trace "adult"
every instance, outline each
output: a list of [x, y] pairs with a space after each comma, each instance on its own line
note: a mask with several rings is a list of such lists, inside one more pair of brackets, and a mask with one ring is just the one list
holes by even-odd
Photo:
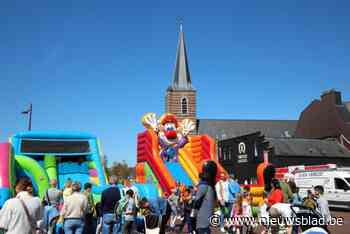
[[215, 188], [216, 193], [218, 201], [220, 208], [221, 217], [220, 228], [221, 232], [225, 232], [224, 225], [224, 221], [223, 223], [224, 218], [228, 216], [229, 212], [229, 208], [230, 209], [228, 204], [229, 200], [229, 191], [228, 193], [229, 183], [226, 174], [222, 172], [221, 174], [220, 172], [220, 180], [216, 183]]
[[267, 165], [263, 172], [264, 184], [264, 190], [269, 193], [272, 189], [272, 180], [274, 179], [276, 172], [276, 170], [274, 166], [272, 165]]
[[324, 195], [324, 190], [323, 186], [319, 185], [318, 185], [314, 187], [314, 191], [316, 199], [317, 205], [317, 209], [320, 213], [321, 214], [324, 221], [324, 225], [322, 225], [322, 229], [323, 227], [328, 233], [328, 224], [331, 218], [328, 201], [324, 198], [323, 193]]
[[120, 190], [117, 186], [118, 179], [115, 175], [110, 177], [110, 182], [111, 186], [103, 191], [101, 196], [101, 200], [102, 222], [102, 234], [117, 233], [119, 232], [120, 226], [120, 220], [116, 218], [115, 212], [116, 208], [118, 205], [121, 198]]
[[55, 229], [56, 223], [59, 217], [59, 208], [61, 204], [63, 201], [62, 191], [60, 191], [57, 187], [57, 180], [55, 179], [51, 179], [50, 182], [50, 187], [46, 192], [43, 200], [45, 205], [44, 212], [44, 221], [45, 229], [46, 229], [48, 233], [54, 233]]
[[49, 206], [58, 207], [62, 201], [62, 193], [57, 187], [57, 180], [55, 179], [51, 179], [50, 182], [50, 187], [45, 194], [44, 199], [45, 203], [49, 205]]
[[64, 220], [64, 224], [63, 226], [65, 234], [82, 234], [84, 229], [84, 220], [88, 206], [88, 200], [86, 196], [80, 192], [81, 190], [81, 186], [79, 181], [75, 181], [77, 182], [72, 183], [72, 194], [65, 199], [61, 213]]
[[[292, 217], [293, 213], [291, 208], [291, 204], [287, 203], [274, 203], [269, 210], [269, 216], [274, 219], [278, 218], [286, 220], [290, 220]], [[277, 225], [272, 225], [271, 228], [271, 234], [275, 234], [279, 233], [280, 225], [280, 223], [275, 224]], [[287, 228], [287, 233], [290, 234], [292, 233], [292, 227], [291, 223], [287, 222], [285, 222], [285, 224]]]
[[212, 215], [214, 211], [216, 197], [215, 192], [215, 180], [217, 172], [217, 165], [212, 161], [206, 161], [203, 166], [200, 181], [198, 185], [198, 190], [194, 202], [194, 210], [190, 215], [196, 217], [196, 229], [198, 234], [209, 234], [211, 233], [209, 224], [209, 220]]
[[293, 195], [289, 184], [290, 183], [291, 175], [288, 173], [287, 172], [284, 176], [284, 178], [281, 182], [280, 180], [280, 186], [283, 193], [283, 202], [285, 203], [289, 203], [291, 200]]
[[296, 186], [292, 185], [291, 187], [292, 195], [293, 193], [291, 201], [292, 205], [297, 205], [295, 206], [302, 205], [303, 202], [301, 197], [299, 193], [299, 188], [295, 185]]
[[134, 196], [134, 191], [130, 189], [126, 192], [126, 201], [125, 210], [123, 214], [125, 223], [124, 223], [122, 231], [123, 234], [130, 234], [133, 232], [136, 215], [137, 212], [136, 207]]
[[229, 213], [230, 215], [233, 205], [235, 202], [237, 194], [240, 192], [240, 186], [239, 184], [235, 179], [233, 175], [231, 175], [228, 180], [228, 200], [227, 204], [229, 208]]
[[85, 220], [84, 233], [87, 234], [93, 233], [95, 228], [95, 222], [94, 218], [95, 212], [95, 207], [92, 192], [92, 184], [88, 182], [84, 184], [84, 189], [83, 193], [86, 197], [88, 201], [87, 211], [85, 216]]
[[271, 207], [275, 204], [278, 203], [283, 203], [284, 201], [284, 196], [280, 186], [280, 182], [276, 179], [273, 179], [271, 184], [272, 190], [268, 197], [268, 206]]
[[63, 192], [63, 200], [65, 201], [66, 198], [72, 194], [72, 184], [73, 182], [71, 178], [68, 178], [65, 182]]
[[25, 177], [18, 180], [15, 187], [16, 197], [11, 199], [7, 200], [0, 211], [0, 228], [7, 234], [31, 234], [36, 231], [38, 221], [42, 219], [43, 213], [43, 209], [41, 201], [38, 197], [33, 197], [33, 187], [32, 183], [30, 179]]

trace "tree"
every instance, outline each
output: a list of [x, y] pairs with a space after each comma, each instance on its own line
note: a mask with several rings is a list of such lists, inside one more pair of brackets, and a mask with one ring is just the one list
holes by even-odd
[[125, 160], [121, 161], [123, 162], [113, 162], [112, 166], [109, 169], [109, 173], [110, 175], [114, 175], [122, 179], [129, 179], [130, 177], [134, 177], [134, 169], [133, 167], [129, 167]]

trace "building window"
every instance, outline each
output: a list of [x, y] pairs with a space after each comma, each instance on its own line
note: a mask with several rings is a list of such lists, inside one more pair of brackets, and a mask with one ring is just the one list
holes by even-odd
[[232, 155], [233, 151], [232, 153], [233, 149], [232, 147], [229, 147], [228, 151], [228, 155], [227, 159], [230, 160], [232, 160]]
[[188, 101], [186, 97], [182, 97], [181, 100], [181, 106], [182, 114], [188, 114]]

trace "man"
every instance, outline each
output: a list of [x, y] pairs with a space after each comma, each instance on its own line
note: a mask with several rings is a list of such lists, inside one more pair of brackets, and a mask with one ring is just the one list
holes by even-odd
[[72, 183], [72, 194], [65, 199], [63, 207], [61, 214], [64, 219], [64, 234], [82, 234], [84, 229], [84, 219], [87, 211], [88, 205], [88, 200], [86, 196], [80, 192], [81, 190], [81, 186], [79, 181], [75, 181], [77, 182]]
[[327, 225], [331, 218], [328, 201], [324, 198], [323, 193], [324, 195], [324, 190], [323, 186], [319, 185], [314, 187], [314, 192], [316, 199], [317, 205], [317, 209], [320, 213], [321, 214], [323, 219], [324, 219], [324, 224], [326, 225], [322, 225], [322, 229], [323, 227], [328, 233], [328, 230]]
[[229, 209], [229, 214], [231, 214], [232, 209], [234, 202], [235, 204], [236, 197], [236, 193], [237, 195], [240, 191], [240, 186], [236, 180], [235, 179], [233, 175], [232, 174], [228, 180], [228, 203], [227, 205]]
[[117, 182], [118, 180], [116, 176], [111, 176], [110, 178], [110, 182], [111, 186], [103, 191], [101, 197], [102, 222], [102, 234], [108, 234], [112, 232], [114, 234], [119, 232], [120, 226], [120, 222], [117, 218], [115, 214], [115, 211], [121, 197], [119, 188], [117, 186]]
[[86, 197], [88, 200], [88, 205], [86, 214], [85, 218], [85, 222], [84, 233], [88, 234], [94, 232], [94, 225], [95, 227], [94, 220], [94, 212], [95, 214], [94, 206], [94, 202], [91, 190], [92, 190], [92, 184], [90, 183], [85, 183], [84, 185], [84, 189], [83, 193]]
[[283, 181], [280, 182], [280, 186], [282, 190], [283, 194], [284, 203], [289, 203], [293, 196], [291, 189], [288, 183], [290, 179], [291, 175], [288, 173], [287, 172], [284, 176], [284, 177]]
[[221, 173], [220, 176], [220, 180], [216, 183], [215, 188], [219, 205], [220, 205], [221, 213], [220, 231], [223, 232], [225, 232], [224, 225], [224, 218], [229, 215], [229, 209], [228, 205], [229, 201], [229, 195], [228, 191], [229, 185], [226, 174], [225, 173]]

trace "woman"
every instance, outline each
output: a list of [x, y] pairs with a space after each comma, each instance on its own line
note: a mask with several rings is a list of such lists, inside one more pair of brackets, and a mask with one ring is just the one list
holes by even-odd
[[210, 225], [208, 221], [213, 214], [216, 200], [215, 185], [215, 180], [217, 172], [217, 167], [215, 162], [211, 161], [208, 161], [204, 163], [201, 176], [201, 179], [198, 185], [198, 190], [194, 202], [194, 211], [190, 213], [192, 217], [196, 217], [196, 228], [198, 234], [211, 234]]
[[32, 183], [30, 179], [25, 177], [18, 180], [15, 187], [16, 197], [11, 199], [7, 200], [4, 205], [0, 212], [0, 229], [4, 230], [5, 234], [32, 234], [36, 232], [37, 228], [37, 223], [42, 219], [43, 215], [43, 209], [41, 201], [38, 197], [33, 197], [33, 187]]
[[64, 185], [63, 194], [63, 200], [65, 201], [66, 198], [72, 194], [72, 180], [69, 178], [68, 178], [65, 183]]
[[284, 199], [283, 193], [280, 186], [280, 182], [276, 179], [273, 179], [271, 184], [272, 186], [272, 190], [268, 197], [268, 206], [271, 207], [275, 204], [278, 203], [283, 203]]

